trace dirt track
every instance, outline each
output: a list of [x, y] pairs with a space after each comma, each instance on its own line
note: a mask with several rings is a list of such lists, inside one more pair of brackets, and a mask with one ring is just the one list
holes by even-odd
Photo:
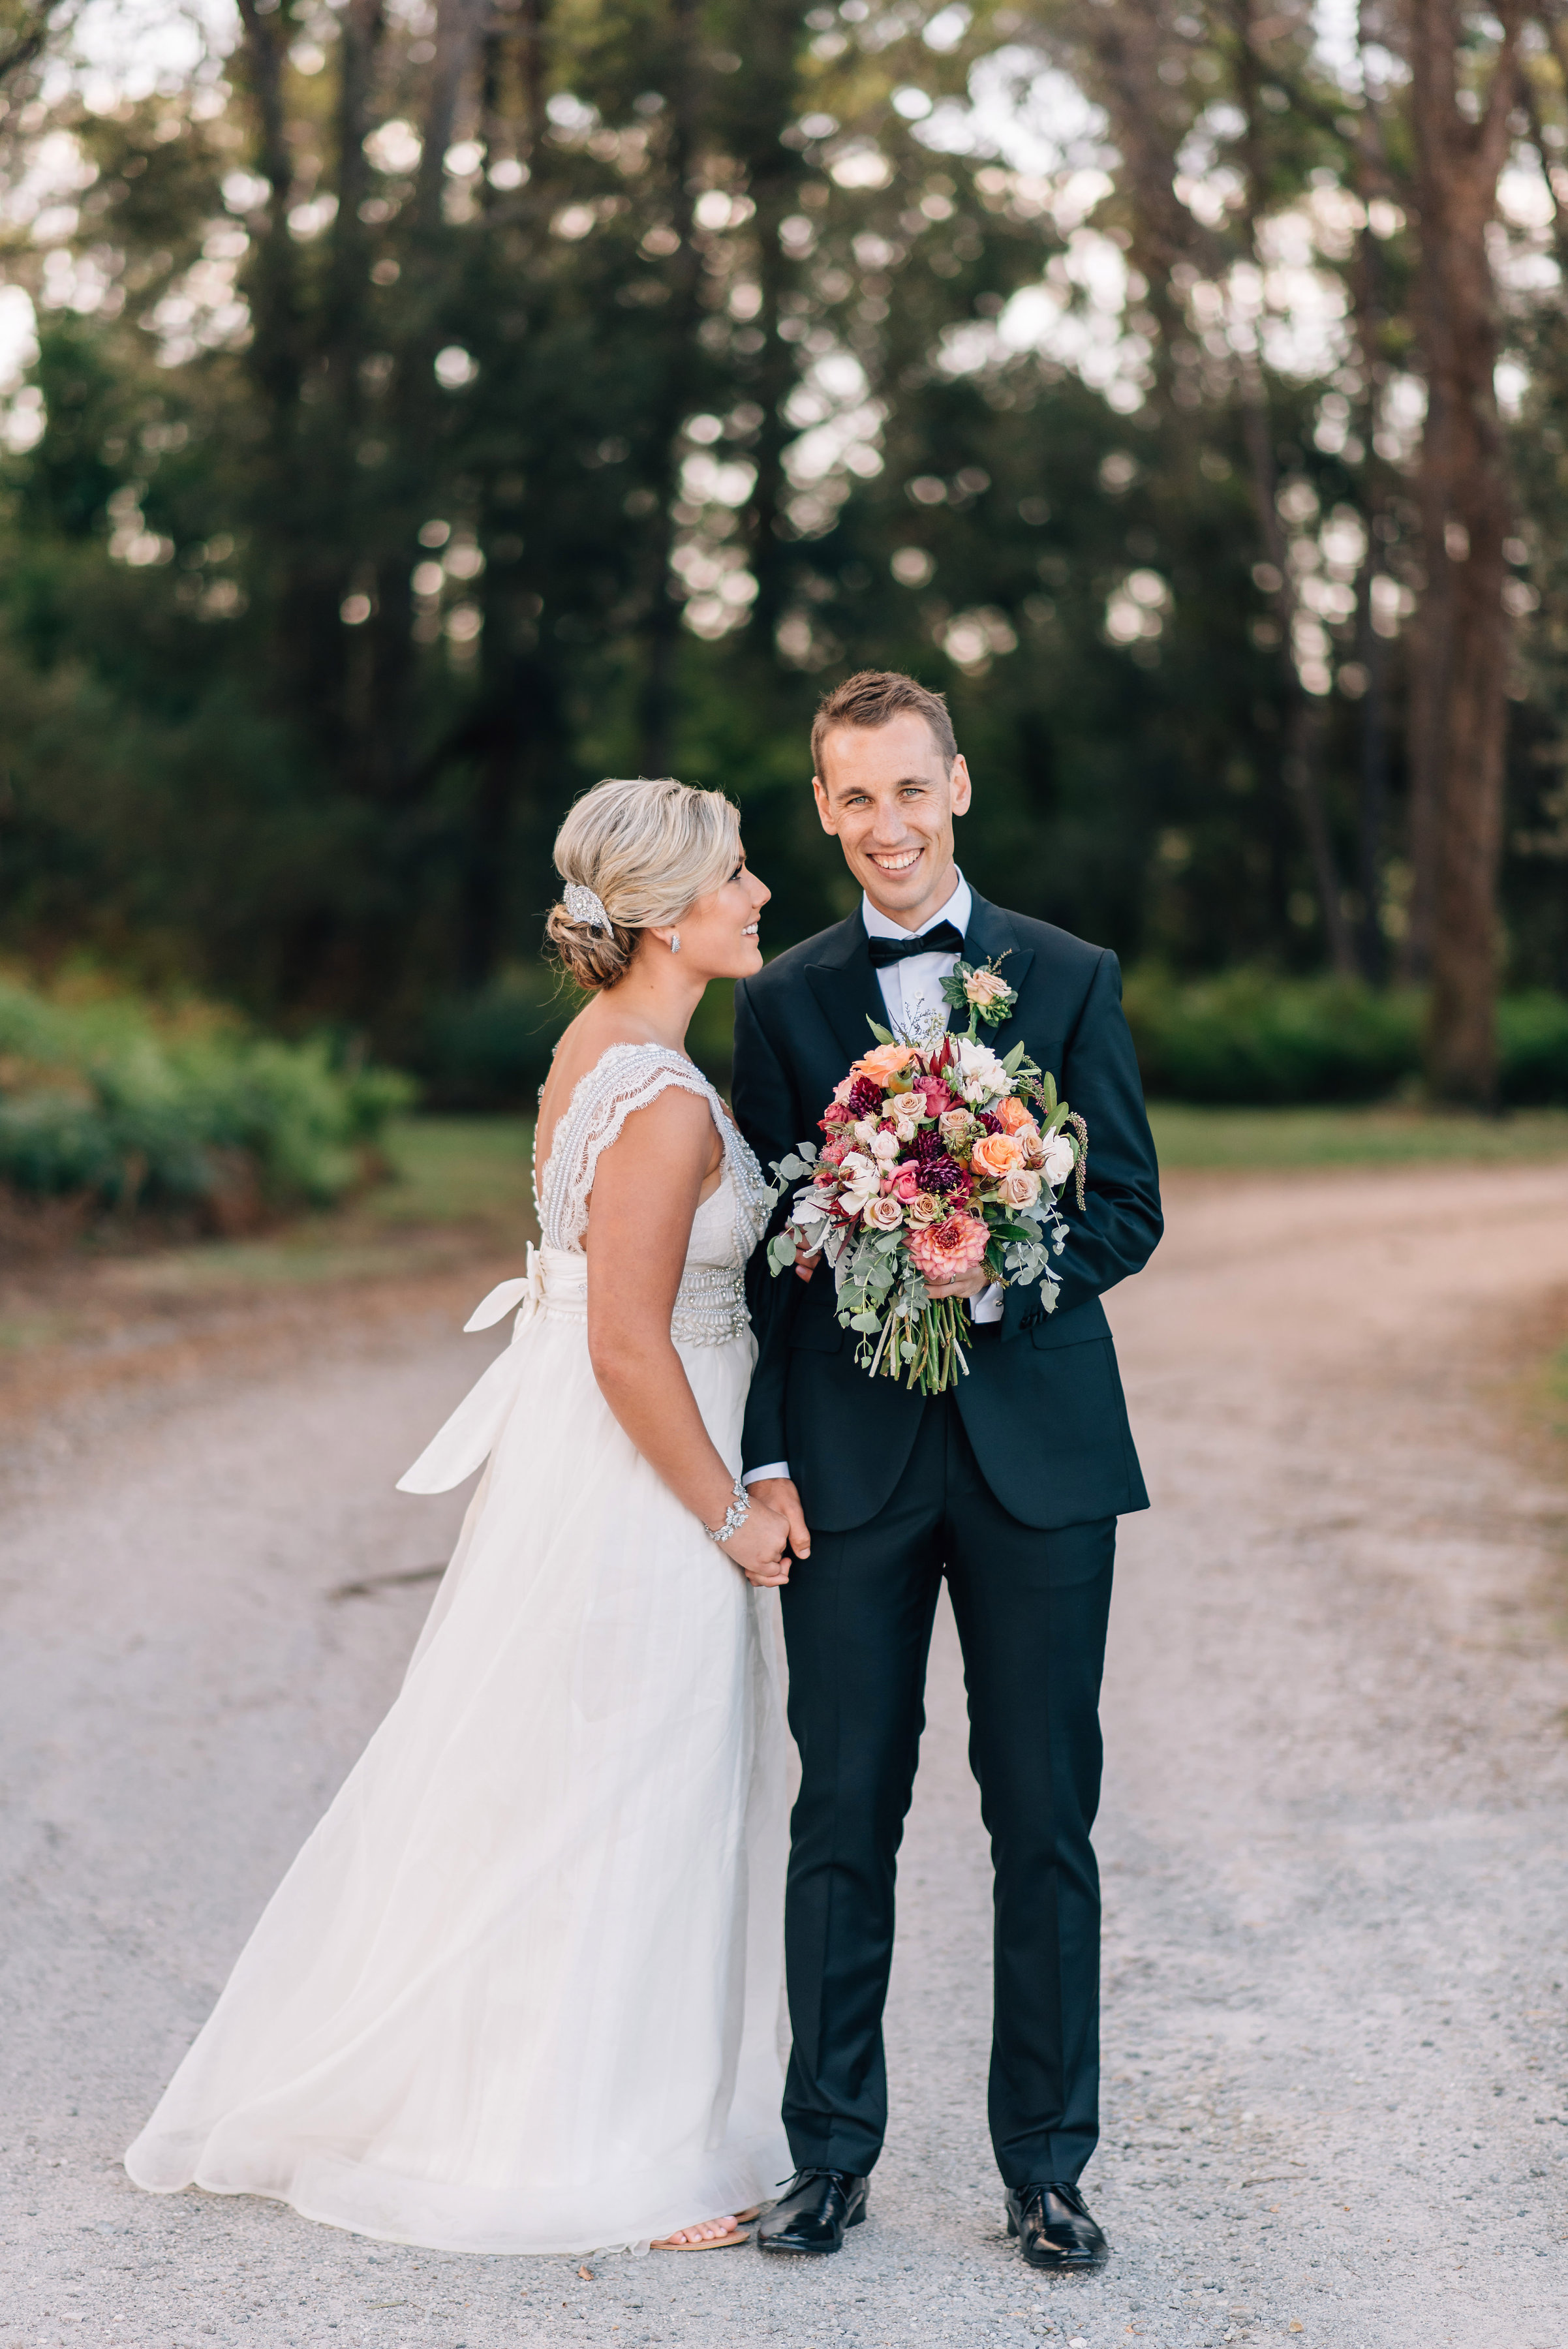
[[1037, 2283], [1004, 2243], [983, 2127], [989, 1889], [946, 1620], [933, 1670], [931, 1727], [902, 1870], [901, 1934], [889, 2027], [895, 2123], [867, 2226], [838, 2260], [782, 2273], [750, 2252], [639, 2261], [466, 2261], [369, 2247], [262, 2204], [138, 2195], [116, 2160], [213, 1996], [247, 1927], [393, 1689], [431, 1585], [332, 1592], [438, 1559], [456, 1510], [393, 1495], [390, 1482], [484, 1358], [422, 1309], [369, 1321], [347, 1293], [322, 1303], [293, 1361], [209, 1362], [202, 1383], [42, 1436], [15, 1461], [1, 1578], [5, 1912], [0, 2349], [67, 2343], [458, 2344], [1049, 2340], [1171, 2344], [1240, 2339], [1558, 2349], [1568, 2335], [1568, 1499], [1504, 1433], [1505, 1372], [1521, 1328], [1568, 1290], [1568, 1165], [1173, 1185], [1170, 1234], [1152, 1269], [1111, 1305], [1156, 1509], [1124, 1526], [1106, 1704], [1106, 2142], [1085, 2184], [1116, 2248], [1106, 2276], [1083, 2287]]

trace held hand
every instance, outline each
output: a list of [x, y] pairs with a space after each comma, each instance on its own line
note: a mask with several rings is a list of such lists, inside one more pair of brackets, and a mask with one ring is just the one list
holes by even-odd
[[787, 1478], [762, 1478], [751, 1485], [749, 1489], [754, 1507], [759, 1505], [782, 1515], [787, 1525], [788, 1547], [795, 1558], [804, 1560], [810, 1556], [811, 1538], [794, 1483]]
[[992, 1285], [994, 1277], [982, 1268], [976, 1268], [946, 1282], [927, 1281], [928, 1294], [933, 1301], [939, 1302], [950, 1298], [963, 1299], [977, 1297]]
[[[755, 1588], [779, 1588], [788, 1581], [791, 1561], [786, 1547], [789, 1537], [789, 1523], [782, 1510], [758, 1499], [759, 1486], [751, 1487], [752, 1508], [740, 1527], [721, 1546], [724, 1553]], [[767, 1480], [775, 1490], [779, 1480]]]
[[805, 1282], [809, 1282], [821, 1260], [822, 1252], [820, 1248], [808, 1254], [797, 1254], [794, 1266], [795, 1277]]

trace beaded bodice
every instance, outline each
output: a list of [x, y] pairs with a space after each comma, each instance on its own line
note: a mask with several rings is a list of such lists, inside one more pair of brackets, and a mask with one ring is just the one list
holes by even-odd
[[556, 1125], [542, 1182], [535, 1172], [535, 1206], [545, 1247], [581, 1255], [587, 1226], [589, 1198], [599, 1155], [618, 1139], [629, 1114], [650, 1104], [671, 1084], [699, 1095], [708, 1102], [722, 1143], [725, 1163], [718, 1187], [696, 1210], [670, 1329], [678, 1342], [721, 1343], [749, 1326], [741, 1276], [765, 1222], [765, 1190], [758, 1164], [710, 1082], [686, 1056], [659, 1045], [625, 1044], [611, 1047], [577, 1083]]

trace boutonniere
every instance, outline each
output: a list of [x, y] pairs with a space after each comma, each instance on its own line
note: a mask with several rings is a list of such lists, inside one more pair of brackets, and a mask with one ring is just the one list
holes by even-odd
[[993, 1028], [1004, 1021], [1017, 1002], [1016, 993], [1001, 976], [996, 964], [1006, 956], [995, 957], [979, 969], [960, 960], [941, 987], [942, 998], [956, 1010], [969, 1013], [969, 1038], [975, 1039], [980, 1023]]

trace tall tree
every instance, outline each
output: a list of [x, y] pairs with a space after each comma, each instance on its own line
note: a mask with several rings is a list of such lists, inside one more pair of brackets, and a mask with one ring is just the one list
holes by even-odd
[[1409, 126], [1420, 251], [1416, 316], [1428, 389], [1419, 482], [1426, 581], [1413, 698], [1412, 812], [1414, 955], [1431, 970], [1428, 1067], [1434, 1088], [1446, 1096], [1489, 1106], [1496, 1098], [1496, 1005], [1500, 977], [1497, 891], [1502, 838], [1509, 628], [1502, 600], [1511, 505], [1504, 439], [1498, 410], [1499, 299], [1486, 239], [1496, 214], [1499, 179], [1511, 145], [1523, 9], [1508, 0], [1497, 10], [1495, 40], [1454, 0], [1408, 0]]

